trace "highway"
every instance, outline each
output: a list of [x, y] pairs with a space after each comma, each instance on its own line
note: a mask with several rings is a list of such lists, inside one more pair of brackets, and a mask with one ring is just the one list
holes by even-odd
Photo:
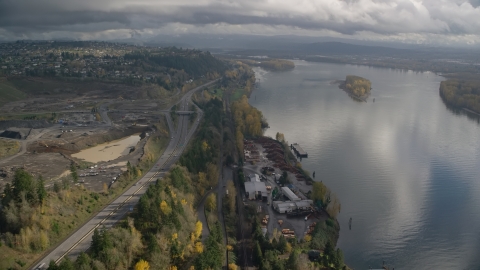
[[[179, 158], [198, 126], [200, 120], [203, 115], [203, 111], [197, 107], [197, 118], [189, 130], [188, 128], [189, 120], [189, 115], [178, 115], [177, 131], [173, 132], [173, 125], [168, 112], [166, 115], [171, 136], [173, 137], [164, 152], [150, 171], [146, 173], [143, 177], [93, 217], [47, 254], [35, 263], [30, 269], [46, 269], [50, 261], [53, 260], [58, 263], [66, 256], [74, 258], [82, 252], [86, 251], [90, 246], [93, 232], [96, 228], [107, 228], [111, 227], [120, 220], [134, 207], [141, 197], [146, 191], [149, 185], [165, 175], [169, 169]], [[196, 91], [215, 82], [216, 80], [190, 90], [181, 99], [178, 103], [182, 111], [188, 111], [188, 104], [194, 104], [191, 100], [192, 94]]]

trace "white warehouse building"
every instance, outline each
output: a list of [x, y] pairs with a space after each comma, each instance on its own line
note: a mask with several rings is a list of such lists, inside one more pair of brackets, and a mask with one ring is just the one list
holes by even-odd
[[303, 200], [299, 201], [274, 201], [272, 204], [273, 207], [277, 212], [282, 214], [287, 213], [299, 211], [306, 211], [310, 209], [313, 204], [313, 200]]
[[287, 197], [289, 200], [294, 201], [300, 201], [301, 199], [296, 195], [295, 195], [291, 189], [287, 187], [281, 187], [283, 195]]

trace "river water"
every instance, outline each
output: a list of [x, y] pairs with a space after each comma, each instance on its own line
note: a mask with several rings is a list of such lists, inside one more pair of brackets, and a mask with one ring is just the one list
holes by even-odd
[[[314, 63], [296, 61], [295, 70], [286, 72], [268, 72], [255, 68], [258, 86], [250, 96], [250, 103], [262, 111], [271, 126], [265, 134], [274, 138], [277, 131], [284, 133], [289, 143], [299, 143], [310, 156], [302, 161], [302, 166], [310, 172], [316, 171], [316, 181], [322, 180], [341, 199], [342, 209], [338, 218], [341, 228], [338, 246], [343, 250], [346, 263], [356, 269], [380, 268], [383, 262], [396, 269], [480, 269], [480, 126], [477, 121], [462, 115], [458, 115], [448, 110], [439, 96], [438, 89], [442, 78], [432, 73], [418, 73], [361, 66]], [[372, 94], [367, 103], [355, 101], [331, 82], [351, 74], [365, 77], [372, 82]], [[352, 217], [352, 230], [348, 229], [348, 219]]]

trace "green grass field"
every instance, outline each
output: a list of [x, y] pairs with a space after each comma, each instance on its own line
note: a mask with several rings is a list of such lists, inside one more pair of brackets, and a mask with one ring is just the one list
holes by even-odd
[[26, 98], [27, 95], [23, 92], [17, 89], [15, 86], [8, 82], [0, 82], [0, 106], [6, 103], [19, 100]]
[[246, 95], [245, 91], [242, 89], [235, 89], [237, 90], [233, 91], [231, 98], [231, 102], [239, 100], [244, 95]]
[[0, 139], [0, 159], [3, 158], [16, 154], [19, 151], [20, 147], [20, 143], [16, 141], [3, 139]]

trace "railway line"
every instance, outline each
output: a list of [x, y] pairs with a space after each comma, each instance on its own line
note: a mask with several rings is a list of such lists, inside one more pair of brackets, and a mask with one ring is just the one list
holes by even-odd
[[[200, 118], [203, 116], [203, 112], [197, 107], [198, 114], [196, 120], [188, 130], [189, 119], [189, 115], [179, 115], [177, 127], [177, 132], [173, 133], [173, 125], [169, 124], [171, 134], [175, 134], [162, 155], [156, 162], [152, 169], [148, 172], [139, 180], [111, 203], [104, 208], [54, 248], [53, 248], [44, 256], [33, 264], [30, 269], [40, 270], [47, 268], [50, 261], [52, 260], [57, 264], [66, 256], [74, 258], [82, 252], [86, 251], [90, 246], [92, 236], [95, 229], [103, 226], [107, 228], [112, 227], [128, 213], [138, 201], [141, 195], [146, 192], [147, 188], [155, 179], [163, 177], [167, 172], [169, 167], [176, 162], [194, 133], [199, 123]], [[213, 81], [188, 91], [178, 103], [183, 111], [187, 108], [193, 93], [198, 90], [215, 82]], [[169, 114], [166, 114], [168, 121], [171, 122]]]

